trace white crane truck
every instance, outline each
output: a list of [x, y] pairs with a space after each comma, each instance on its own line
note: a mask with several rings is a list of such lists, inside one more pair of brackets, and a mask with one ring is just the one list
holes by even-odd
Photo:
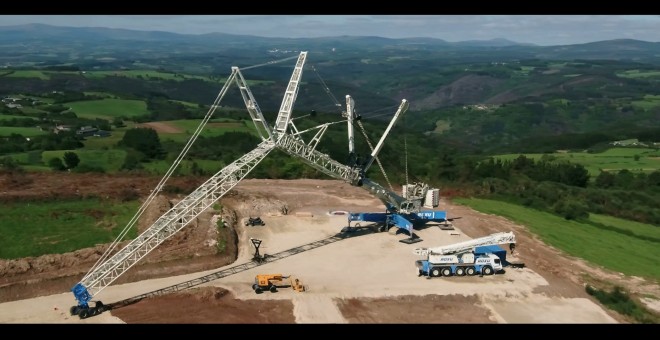
[[478, 274], [485, 275], [491, 275], [503, 269], [502, 260], [498, 255], [494, 254], [492, 246], [509, 243], [512, 253], [515, 246], [515, 235], [511, 232], [502, 232], [483, 237], [450, 245], [431, 248], [418, 248], [413, 251], [414, 254], [421, 256], [426, 256], [426, 260], [416, 260], [416, 273], [419, 277], [423, 275], [428, 278], [435, 277], [457, 275], [455, 276], [474, 275]]

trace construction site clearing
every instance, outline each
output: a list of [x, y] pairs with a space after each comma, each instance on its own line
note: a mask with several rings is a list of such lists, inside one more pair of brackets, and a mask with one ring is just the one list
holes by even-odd
[[[630, 281], [620, 275], [595, 268], [581, 260], [567, 256], [539, 241], [524, 228], [498, 216], [485, 215], [442, 199], [440, 204], [454, 220], [452, 230], [431, 224], [415, 232], [424, 240], [411, 246], [398, 241], [407, 235], [369, 232], [359, 233], [271, 262], [181, 291], [142, 299], [87, 319], [70, 315], [71, 293], [65, 289], [32, 292], [35, 297], [12, 301], [9, 290], [1, 290], [0, 319], [0, 323], [411, 323], [608, 323], [626, 322], [620, 316], [603, 308], [585, 292], [581, 277], [585, 273], [630, 287]], [[154, 255], [145, 262], [158, 264], [159, 270], [147, 264], [137, 266], [130, 271], [158, 272], [160, 278], [146, 279], [148, 273], [133, 282], [112, 284], [98, 295], [107, 305], [214, 273], [220, 270], [251, 262], [255, 251], [250, 239], [262, 240], [260, 252], [266, 256], [335, 236], [347, 224], [346, 215], [334, 215], [332, 211], [381, 211], [381, 202], [362, 189], [336, 180], [245, 180], [219, 202], [225, 207], [224, 214], [237, 216], [228, 227], [237, 232], [237, 259], [221, 268], [166, 277], [168, 267], [177, 268], [183, 263], [194, 263], [194, 259], [171, 260], [166, 249], [184, 246], [201, 253], [209, 244], [190, 237], [190, 242], [176, 240], [163, 244], [163, 253]], [[413, 249], [455, 243], [505, 230], [513, 231], [517, 237], [516, 257], [506, 256], [510, 262], [525, 262], [525, 268], [506, 268], [504, 273], [487, 276], [440, 277], [429, 279], [417, 276]], [[256, 276], [265, 273], [290, 273], [303, 280], [307, 290], [279, 289], [277, 293], [256, 294], [252, 286]], [[196, 227], [201, 234], [216, 228], [214, 219], [205, 212]], [[246, 227], [243, 221], [256, 212], [266, 221], [267, 227]], [[641, 281], [633, 288], [657, 293], [658, 286]], [[57, 279], [61, 274], [56, 269], [31, 284]], [[199, 256], [199, 261], [208, 261], [206, 256]], [[284, 206], [289, 212], [285, 215], [281, 212]]]
[[[92, 323], [100, 322], [295, 323], [393, 322], [432, 323], [484, 322], [611, 323], [626, 320], [601, 308], [584, 290], [584, 274], [624, 286], [637, 293], [658, 296], [658, 286], [642, 281], [635, 283], [620, 275], [593, 268], [579, 259], [568, 258], [534, 238], [525, 228], [498, 217], [484, 215], [441, 199], [440, 190], [423, 183], [407, 183], [399, 190], [394, 189], [378, 157], [388, 135], [410, 104], [404, 98], [375, 147], [369, 142], [351, 96], [346, 94], [346, 110], [341, 115], [347, 123], [348, 154], [352, 164], [342, 164], [315, 149], [330, 124], [300, 131], [294, 125], [292, 112], [308, 52], [300, 52], [274, 125], [268, 125], [240, 69], [235, 66], [205, 118], [162, 179], [153, 190], [139, 192], [135, 182], [129, 185], [144, 202], [113, 244], [99, 245], [90, 250], [34, 258], [0, 261], [0, 301], [10, 301], [0, 304], [0, 322], [53, 322]], [[161, 191], [232, 85], [237, 85], [262, 142], [191, 191], [187, 196], [165, 197]], [[337, 181], [309, 180], [242, 180], [276, 147]], [[372, 152], [362, 161], [354, 146], [354, 127], [358, 127]], [[377, 163], [390, 189], [367, 178], [367, 170]], [[93, 182], [94, 195], [106, 195], [98, 190], [104, 186], [117, 187], [117, 181]], [[121, 239], [134, 227], [140, 234], [131, 241]], [[319, 130], [308, 142], [300, 134], [314, 130]], [[77, 184], [76, 195], [84, 196], [84, 186]], [[50, 295], [70, 286], [70, 293]], [[500, 247], [509, 243], [510, 256]], [[31, 191], [23, 187], [16, 195]], [[342, 105], [331, 95], [337, 107]]]

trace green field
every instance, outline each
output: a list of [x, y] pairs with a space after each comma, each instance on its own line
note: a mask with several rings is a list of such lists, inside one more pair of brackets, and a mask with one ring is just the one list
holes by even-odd
[[27, 164], [40, 166], [43, 165], [41, 157], [42, 150], [34, 150], [34, 151], [19, 153], [9, 154], [5, 156], [10, 157], [21, 164], [27, 165]]
[[34, 117], [27, 116], [23, 116], [11, 115], [0, 114], [0, 120], [4, 120], [19, 119], [23, 119], [27, 118], [34, 119]]
[[[62, 253], [113, 241], [138, 209], [139, 202], [111, 203], [92, 199], [82, 200], [55, 202], [3, 203], [0, 207], [0, 216], [2, 216], [2, 233], [0, 233], [0, 258], [11, 259], [47, 254]], [[134, 238], [137, 233], [134, 229], [127, 237]]]
[[[200, 136], [209, 137], [222, 135], [228, 132], [246, 132], [256, 134], [253, 124], [249, 121], [228, 121], [225, 119], [222, 121], [211, 120], [205, 127]], [[173, 121], [158, 122], [179, 130], [179, 132], [165, 132], [159, 131], [158, 133], [161, 140], [169, 139], [178, 142], [186, 142], [197, 128], [202, 120], [175, 120]]]
[[42, 154], [42, 160], [44, 164], [47, 164], [50, 159], [57, 157], [63, 159], [64, 152], [73, 152], [77, 154], [80, 159], [80, 165], [85, 165], [102, 168], [109, 172], [113, 172], [119, 170], [124, 162], [126, 155], [126, 151], [118, 149], [112, 149], [108, 150], [66, 150], [44, 151]]
[[[136, 79], [153, 80], [171, 80], [178, 81], [191, 80], [195, 79], [209, 82], [222, 84], [226, 82], [226, 78], [211, 78], [207, 76], [178, 73], [167, 72], [155, 70], [144, 70], [121, 70], [99, 71], [53, 71], [31, 70], [16, 70], [12, 73], [5, 76], [10, 77], [35, 78], [46, 80], [50, 79], [52, 74], [58, 74], [81, 75], [86, 78], [91, 79], [98, 79], [112, 76], [119, 77], [124, 77]], [[249, 85], [271, 84], [274, 81], [266, 80], [246, 80]]]
[[654, 238], [660, 240], [660, 228], [652, 225], [622, 219], [611, 216], [591, 213], [589, 217], [590, 221], [619, 229], [623, 231], [628, 231], [638, 236], [650, 238]]
[[626, 71], [621, 73], [617, 73], [617, 76], [627, 78], [637, 78], [656, 77], [660, 77], [660, 71], [654, 71], [656, 70], [651, 71], [629, 70]]
[[36, 70], [15, 70], [14, 72], [6, 76], [9, 77], [13, 77], [32, 78], [37, 78], [45, 80], [50, 79], [50, 76], [42, 71]]
[[109, 149], [115, 147], [119, 141], [121, 141], [126, 131], [124, 127], [120, 129], [115, 129], [111, 131], [111, 136], [99, 138], [95, 137], [90, 137], [85, 139], [84, 144], [84, 150], [90, 150]]
[[84, 147], [85, 150], [92, 150], [107, 149], [112, 148], [117, 145], [118, 142], [122, 140], [125, 133], [128, 129], [135, 128], [139, 125], [130, 121], [124, 121], [125, 127], [119, 128], [114, 128], [111, 132], [111, 136], [100, 138], [92, 137], [94, 138], [88, 138], [83, 142], [85, 146]]
[[[603, 229], [589, 223], [567, 220], [556, 215], [509, 203], [493, 200], [460, 198], [453, 201], [485, 213], [499, 215], [526, 226], [546, 243], [559, 249], [573, 256], [579, 257], [608, 269], [626, 274], [656, 279], [660, 279], [660, 268], [657, 264], [657, 256], [660, 241], [656, 240], [641, 239], [635, 235], [650, 235], [657, 238], [657, 232], [653, 231], [654, 226], [601, 216], [589, 217], [592, 221], [608, 225], [614, 229], [619, 229], [619, 231]], [[632, 231], [634, 235], [629, 235], [623, 231]]]
[[[201, 80], [217, 82], [216, 80], [212, 80], [207, 77], [201, 76], [183, 74], [179, 74], [152, 70], [113, 70], [111, 71], [87, 71], [82, 75], [88, 78], [102, 78], [110, 76], [127, 77], [136, 79], [140, 78], [147, 80], [151, 79], [166, 80], [172, 80], [181, 81], [189, 79], [199, 79]], [[225, 79], [219, 79], [224, 83]]]
[[91, 96], [96, 96], [106, 98], [117, 98], [117, 96], [107, 92], [89, 92], [85, 91], [87, 92], [82, 92], [86, 95]]
[[645, 95], [643, 100], [636, 101], [632, 101], [631, 103], [632, 105], [645, 110], [653, 109], [654, 108], [660, 106], [660, 95]]
[[115, 117], [133, 117], [148, 114], [146, 103], [140, 100], [110, 99], [103, 99], [101, 100], [72, 102], [67, 104], [79, 117], [90, 118], [99, 118], [111, 120]]
[[[172, 161], [160, 160], [158, 161], [152, 161], [148, 163], [144, 163], [143, 165], [145, 169], [154, 174], [159, 174], [157, 175], [165, 174], [170, 167], [172, 163]], [[226, 164], [220, 161], [210, 160], [204, 160], [198, 159], [194, 161], [196, 162], [200, 168], [209, 173], [215, 173], [222, 169]], [[192, 163], [191, 161], [182, 161], [175, 173], [183, 175], [187, 175], [191, 174], [190, 168]]]
[[28, 171], [41, 172], [49, 172], [53, 170], [50, 167], [42, 165], [22, 165], [23, 168]]
[[44, 110], [38, 108], [32, 107], [22, 107], [20, 110], [25, 114], [29, 114], [27, 115], [33, 114], [37, 114], [45, 112]]
[[46, 132], [41, 130], [35, 127], [8, 127], [0, 126], [0, 136], [9, 136], [12, 134], [19, 134], [25, 137], [29, 137], [48, 134]]
[[181, 104], [187, 107], [194, 108], [198, 108], [199, 106], [198, 104], [190, 102], [175, 100], [169, 100], [172, 102]]
[[[226, 78], [217, 78], [211, 79], [210, 77], [204, 76], [179, 73], [166, 72], [154, 70], [114, 70], [110, 71], [87, 71], [82, 75], [89, 79], [98, 78], [102, 78], [110, 76], [114, 76], [148, 80], [172, 80], [177, 81], [190, 80], [194, 79], [221, 84], [226, 82]], [[256, 80], [246, 80], [249, 85], [270, 84], [274, 81]]]
[[[612, 148], [600, 153], [576, 152], [560, 152], [548, 154], [560, 160], [564, 160], [583, 165], [589, 172], [590, 176], [596, 176], [600, 173], [600, 169], [608, 171], [616, 171], [626, 169], [635, 172], [650, 172], [660, 169], [660, 151], [648, 148]], [[504, 160], [513, 160], [521, 154], [505, 154], [492, 157]], [[526, 157], [538, 160], [546, 154], [524, 154]], [[635, 161], [634, 156], [639, 155], [639, 160]]]

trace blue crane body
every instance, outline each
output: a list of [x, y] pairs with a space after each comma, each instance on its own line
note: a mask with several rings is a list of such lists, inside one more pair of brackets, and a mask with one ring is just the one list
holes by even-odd
[[376, 223], [381, 225], [380, 231], [388, 231], [392, 227], [396, 227], [407, 231], [410, 236], [410, 238], [401, 242], [412, 243], [422, 241], [418, 238], [414, 239], [414, 228], [424, 225], [429, 222], [448, 222], [447, 211], [425, 210], [421, 210], [429, 187], [424, 184], [417, 184], [412, 185], [411, 191], [406, 198], [400, 196], [365, 177], [362, 180], [362, 186], [367, 189], [382, 201], [386, 208], [385, 212], [365, 212], [349, 213], [348, 218], [348, 231], [351, 227], [351, 223], [356, 222], [365, 222]]
[[351, 222], [362, 222], [381, 223], [400, 228], [405, 230], [409, 233], [412, 233], [415, 226], [422, 226], [429, 222], [443, 222], [447, 221], [447, 211], [439, 211], [427, 210], [414, 213], [403, 214], [390, 212], [376, 213], [349, 213], [348, 218], [349, 226]]

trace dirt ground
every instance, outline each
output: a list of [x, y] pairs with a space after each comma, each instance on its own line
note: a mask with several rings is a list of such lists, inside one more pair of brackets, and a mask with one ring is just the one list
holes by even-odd
[[[441, 296], [437, 295], [429, 295], [425, 296], [399, 296], [391, 298], [383, 298], [341, 299], [337, 303], [341, 312], [350, 323], [399, 323], [403, 320], [417, 320], [416, 323], [456, 323], [458, 319], [463, 323], [496, 323], [489, 310], [481, 305], [478, 297], [474, 295], [470, 296], [456, 295]], [[384, 313], [381, 311], [389, 311]]]
[[146, 127], [151, 128], [158, 132], [165, 133], [180, 133], [184, 132], [184, 131], [177, 127], [167, 123], [161, 122], [147, 122], [149, 123], [144, 123], [137, 125], [140, 127]]
[[[416, 231], [423, 241], [412, 246], [397, 242], [407, 236], [402, 234], [372, 233], [343, 240], [205, 284], [206, 288], [143, 300], [83, 321], [64, 312], [75, 302], [68, 290], [80, 275], [69, 275], [69, 285], [35, 288], [30, 299], [26, 294], [16, 297], [0, 287], [0, 305], [0, 322], [93, 323], [117, 322], [138, 323], [272, 323], [355, 323], [420, 322], [419, 314], [434, 311], [433, 323], [606, 323], [627, 322], [624, 318], [600, 306], [584, 290], [585, 276], [622, 283], [625, 287], [639, 293], [659, 297], [658, 285], [594, 267], [545, 245], [520, 226], [500, 217], [482, 214], [442, 199], [438, 210], [447, 210], [450, 218], [456, 218], [453, 232], [432, 226]], [[236, 264], [247, 263], [254, 253], [249, 238], [262, 239], [261, 252], [271, 254], [332, 236], [347, 224], [346, 216], [328, 214], [332, 210], [355, 211], [382, 211], [381, 203], [366, 191], [338, 181], [324, 180], [245, 180], [219, 201], [223, 207], [221, 215], [229, 220], [236, 239]], [[483, 277], [457, 277], [425, 279], [415, 275], [413, 248], [440, 246], [511, 229], [517, 235], [516, 257], [507, 256], [511, 262], [524, 262], [527, 268], [507, 270], [505, 274]], [[154, 250], [152, 262], [131, 269], [116, 283], [108, 287], [97, 296], [107, 304], [205, 275], [231, 266], [232, 256], [221, 259], [215, 254], [169, 258], [165, 243], [161, 254]], [[261, 273], [295, 274], [309, 288], [304, 294], [284, 289], [276, 293], [255, 294], [250, 287], [255, 275]], [[198, 218], [197, 227], [203, 236], [168, 240], [169, 253], [200, 251], [200, 244], [212, 244], [213, 235], [207, 233], [213, 224], [213, 212], [206, 212]], [[30, 274], [13, 274], [13, 292], [24, 290], [17, 282], [49, 282], [47, 276], [31, 279]], [[267, 226], [247, 227], [242, 222], [250, 216], [261, 216]], [[278, 315], [253, 316], [269, 309], [278, 309]], [[182, 309], [198, 310], [194, 316], [177, 312]], [[50, 270], [50, 277], [59, 277], [62, 268]], [[231, 316], [216, 316], [230, 310]], [[160, 209], [154, 209], [151, 215], [158, 216]]]
[[[255, 323], [294, 323], [295, 319], [293, 315], [293, 305], [291, 301], [281, 300], [266, 301], [250, 300], [236, 300], [231, 293], [223, 288], [206, 287], [153, 298], [147, 301], [141, 302], [113, 311], [112, 314], [128, 323], [156, 323], [160, 324], [175, 323], [232, 323], [236, 324]], [[203, 304], [205, 308], [199, 308], [199, 304]], [[179, 308], [172, 308], [175, 304]]]

